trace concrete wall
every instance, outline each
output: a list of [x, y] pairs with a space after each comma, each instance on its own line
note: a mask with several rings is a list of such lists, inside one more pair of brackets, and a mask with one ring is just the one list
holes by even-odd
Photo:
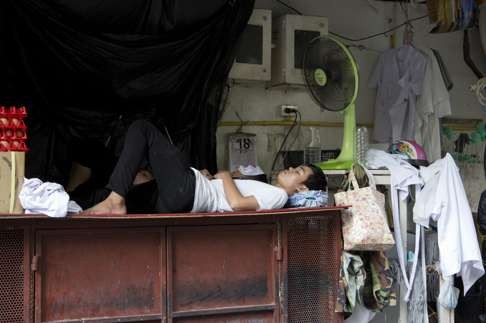
[[[305, 14], [329, 17], [329, 30], [353, 38], [357, 38], [380, 32], [404, 21], [403, 13], [397, 5], [380, 1], [354, 0], [287, 0], [287, 2]], [[278, 107], [283, 104], [291, 104], [299, 106], [304, 121], [315, 121], [338, 122], [342, 120], [341, 114], [321, 111], [304, 89], [294, 90], [267, 88], [264, 83], [258, 84], [239, 84], [233, 85], [222, 121], [237, 121], [236, 112], [246, 121], [281, 120]], [[473, 94], [468, 90], [468, 86], [476, 81], [475, 76], [464, 63], [462, 51], [462, 32], [442, 34], [429, 34], [430, 27], [426, 19], [414, 23], [416, 33], [414, 39], [415, 47], [428, 46], [440, 51], [454, 83], [454, 87], [451, 93], [453, 117], [460, 118], [476, 118], [485, 119], [486, 113], [482, 110]], [[360, 93], [357, 102], [357, 123], [373, 124], [375, 91], [367, 88], [367, 81], [380, 52], [390, 48], [390, 37], [379, 37], [359, 43], [371, 49], [367, 50], [351, 49], [359, 64], [361, 80]], [[259, 165], [268, 173], [275, 154], [288, 127], [244, 127], [243, 131], [257, 134], [258, 144], [257, 148]], [[331, 149], [340, 147], [342, 130], [337, 128], [320, 128], [322, 147]], [[227, 168], [226, 134], [236, 131], [236, 127], [220, 127], [218, 134], [218, 160], [220, 168]], [[479, 36], [477, 32], [471, 34], [472, 52], [474, 59], [486, 74], [486, 60], [479, 43]], [[288, 141], [293, 144], [289, 149], [303, 149], [309, 141], [310, 130], [304, 127]], [[290, 11], [274, 1], [268, 0], [256, 0], [256, 8], [272, 9], [275, 18]], [[392, 307], [377, 315], [373, 323], [398, 322], [398, 307]], [[414, 8], [410, 8], [410, 17], [418, 17], [427, 13], [424, 4]], [[398, 29], [397, 36], [400, 45], [403, 29]]]
[[[281, 120], [278, 107], [283, 104], [293, 104], [299, 106], [304, 121], [314, 121], [337, 122], [342, 121], [342, 114], [323, 111], [315, 104], [305, 89], [297, 89], [267, 88], [263, 82], [254, 84], [233, 84], [222, 121], [237, 121], [236, 112], [246, 121], [267, 120]], [[305, 14], [329, 17], [329, 30], [354, 38], [365, 36], [382, 31], [403, 21], [403, 15], [396, 4], [378, 1], [356, 0], [330, 0], [324, 1], [312, 0], [288, 0], [287, 2]], [[414, 23], [416, 29], [415, 42], [416, 46], [430, 46], [440, 51], [448, 68], [455, 85], [451, 93], [454, 117], [465, 118], [484, 118], [485, 114], [467, 87], [475, 81], [475, 77], [462, 60], [462, 33], [458, 32], [439, 35], [428, 34], [429, 27], [427, 19]], [[380, 52], [390, 47], [390, 37], [380, 37], [360, 42], [370, 50], [352, 49], [360, 68], [361, 83], [359, 96], [357, 102], [357, 123], [369, 124], [373, 123], [375, 91], [367, 88], [367, 81]], [[273, 158], [288, 127], [244, 127], [243, 131], [257, 134], [258, 144], [257, 148], [259, 164], [265, 171], [269, 172]], [[320, 128], [322, 147], [331, 149], [340, 147], [342, 130], [337, 128]], [[220, 127], [218, 133], [218, 163], [220, 168], [227, 168], [226, 134], [236, 131], [236, 127]], [[276, 2], [269, 0], [256, 0], [256, 8], [271, 9], [275, 18], [291, 12]], [[303, 126], [288, 142], [295, 144], [289, 149], [302, 149], [309, 142], [310, 130]], [[481, 67], [486, 73], [486, 61], [479, 44], [479, 37], [477, 33], [472, 34], [473, 54], [477, 61], [481, 63]], [[410, 9], [410, 18], [426, 14], [425, 5], [420, 5]], [[400, 38], [404, 30], [400, 29], [397, 34]]]
[[[404, 14], [396, 4], [370, 0], [287, 0], [287, 2], [305, 14], [329, 17], [329, 30], [353, 38], [358, 38], [383, 31], [404, 21]], [[281, 120], [278, 107], [283, 104], [291, 104], [299, 106], [304, 121], [313, 121], [338, 122], [342, 120], [341, 114], [321, 111], [304, 89], [296, 90], [288, 90], [279, 88], [267, 89], [264, 83], [258, 84], [239, 84], [233, 85], [222, 121], [237, 121], [236, 112], [246, 121]], [[440, 51], [454, 83], [454, 87], [450, 94], [454, 118], [476, 118], [485, 119], [486, 114], [479, 105], [474, 95], [468, 90], [468, 86], [476, 81], [475, 76], [464, 63], [462, 49], [462, 32], [442, 34], [429, 34], [430, 27], [427, 19], [414, 22], [416, 34], [414, 39], [415, 47], [428, 46]], [[367, 81], [380, 52], [390, 48], [390, 37], [379, 37], [360, 42], [371, 50], [351, 49], [359, 64], [361, 80], [359, 96], [357, 102], [357, 123], [373, 124], [374, 112], [375, 91], [367, 88]], [[257, 134], [258, 145], [257, 150], [259, 164], [268, 174], [275, 154], [288, 127], [244, 127], [243, 131]], [[338, 128], [320, 128], [322, 147], [331, 149], [340, 147], [342, 130]], [[220, 127], [218, 134], [218, 160], [220, 168], [227, 168], [226, 134], [236, 131], [236, 127]], [[486, 74], [486, 57], [480, 47], [478, 32], [472, 32], [471, 39], [473, 57]], [[309, 141], [310, 132], [308, 128], [304, 127], [288, 141], [293, 144], [289, 149], [303, 149]], [[291, 11], [271, 0], [256, 0], [256, 8], [269, 9], [273, 10], [274, 18]], [[392, 307], [374, 317], [373, 323], [398, 322], [398, 307]], [[409, 17], [417, 17], [426, 14], [426, 9], [423, 4], [415, 8], [410, 7]], [[400, 45], [403, 29], [398, 29], [397, 36]]]

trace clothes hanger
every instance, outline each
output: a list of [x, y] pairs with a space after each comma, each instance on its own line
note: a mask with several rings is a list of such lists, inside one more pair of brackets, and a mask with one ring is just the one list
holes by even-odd
[[412, 24], [411, 23], [407, 23], [405, 27], [404, 33], [403, 36], [403, 45], [407, 45], [411, 46], [415, 48], [414, 43], [414, 29]]

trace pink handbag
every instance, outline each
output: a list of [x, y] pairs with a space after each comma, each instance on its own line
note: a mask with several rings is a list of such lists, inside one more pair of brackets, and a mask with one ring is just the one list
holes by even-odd
[[348, 191], [336, 193], [334, 196], [336, 205], [348, 205], [352, 207], [342, 213], [344, 250], [377, 251], [383, 251], [392, 247], [395, 243], [387, 222], [385, 207], [385, 195], [376, 190], [376, 185], [372, 174], [365, 168], [370, 183], [370, 187], [359, 188], [355, 175], [353, 170], [349, 173], [350, 187]]

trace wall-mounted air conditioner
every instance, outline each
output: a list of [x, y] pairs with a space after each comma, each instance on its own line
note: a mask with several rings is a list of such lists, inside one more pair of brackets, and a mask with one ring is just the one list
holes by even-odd
[[302, 68], [304, 54], [308, 43], [314, 38], [328, 34], [328, 19], [323, 17], [292, 15], [285, 15], [275, 20], [273, 26], [273, 40], [274, 48], [272, 51], [272, 86], [287, 85], [304, 85], [303, 73]]
[[483, 48], [484, 52], [485, 55], [486, 53], [486, 1], [480, 5], [480, 14], [479, 21], [480, 35]]
[[255, 9], [241, 38], [237, 50], [236, 58], [230, 74], [230, 79], [249, 81], [270, 81], [271, 77], [271, 55], [272, 39], [271, 35], [272, 31], [272, 12], [269, 10]]

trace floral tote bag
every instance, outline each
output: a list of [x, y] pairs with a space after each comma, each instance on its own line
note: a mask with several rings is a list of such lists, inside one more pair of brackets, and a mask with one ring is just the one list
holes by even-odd
[[385, 195], [376, 190], [376, 186], [372, 174], [365, 169], [371, 186], [359, 188], [354, 171], [350, 172], [349, 177], [350, 183], [348, 191], [336, 193], [334, 196], [337, 205], [343, 205], [352, 206], [347, 210], [343, 211], [342, 217], [343, 227], [344, 250], [352, 250], [369, 251], [374, 250], [383, 251], [392, 247], [395, 243], [387, 222], [385, 207]]

